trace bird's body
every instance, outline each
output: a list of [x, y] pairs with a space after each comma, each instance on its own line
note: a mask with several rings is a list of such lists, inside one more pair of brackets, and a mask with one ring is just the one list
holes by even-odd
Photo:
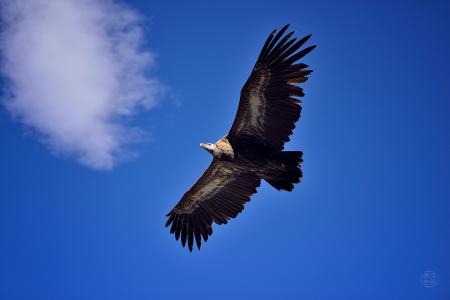
[[[225, 136], [213, 144], [201, 144], [199, 145], [213, 155], [214, 158], [224, 164], [226, 163], [229, 167], [235, 170], [243, 170], [250, 171], [269, 182], [281, 174], [288, 172], [288, 168], [292, 167], [296, 169], [297, 165], [296, 163], [292, 166], [283, 158], [292, 155], [297, 157], [298, 161], [297, 163], [301, 162], [301, 157], [302, 153], [298, 151], [272, 151], [258, 145], [254, 145], [254, 147], [245, 147], [237, 148], [236, 152], [226, 136]], [[297, 183], [301, 176], [301, 171], [293, 178], [287, 178], [286, 181], [292, 181], [292, 183]], [[289, 191], [293, 188], [288, 187], [284, 189]]]
[[305, 82], [312, 70], [307, 70], [307, 65], [295, 62], [311, 51], [316, 46], [311, 46], [296, 52], [310, 37], [309, 35], [299, 40], [291, 39], [294, 32], [289, 33], [282, 37], [288, 26], [284, 26], [279, 32], [274, 31], [266, 41], [250, 76], [242, 90], [237, 114], [229, 133], [215, 143], [199, 144], [213, 156], [213, 161], [202, 176], [169, 213], [166, 226], [171, 225], [170, 232], [175, 234], [177, 240], [181, 237], [182, 245], [187, 244], [192, 252], [194, 239], [200, 250], [201, 240], [207, 241], [212, 232], [212, 223], [225, 224], [243, 210], [245, 204], [264, 180], [278, 190], [292, 191], [295, 183], [300, 181], [302, 174], [300, 167], [302, 160], [302, 151], [283, 151], [284, 145], [288, 140], [300, 115], [301, 109], [299, 97], [304, 97], [303, 90], [295, 84]]

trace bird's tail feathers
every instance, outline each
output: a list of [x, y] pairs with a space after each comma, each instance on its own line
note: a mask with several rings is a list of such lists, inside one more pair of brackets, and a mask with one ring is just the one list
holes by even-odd
[[273, 187], [278, 190], [283, 190], [290, 191], [294, 188], [294, 184], [299, 183], [302, 176], [302, 171], [300, 167], [302, 160], [302, 151], [284, 151], [277, 154], [273, 160], [279, 168], [272, 168], [268, 174], [264, 179]]

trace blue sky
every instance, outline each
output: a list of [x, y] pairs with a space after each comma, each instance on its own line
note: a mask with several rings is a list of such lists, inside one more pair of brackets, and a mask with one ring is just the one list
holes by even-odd
[[[286, 1], [263, 4], [258, 1], [174, 3], [127, 1], [129, 5], [146, 17], [147, 46], [156, 58], [152, 73], [169, 89], [155, 107], [126, 119], [126, 124], [139, 127], [148, 133], [144, 141], [131, 146], [140, 156], [106, 171], [93, 170], [64, 155], [57, 155], [36, 140], [34, 131], [12, 118], [4, 106], [0, 109], [0, 299], [205, 299], [287, 298], [299, 299], [449, 299], [450, 295], [450, 185], [449, 128], [450, 2], [444, 1], [339, 2]], [[301, 149], [304, 153], [304, 180], [292, 193], [279, 193], [264, 183], [240, 216], [225, 226], [215, 226], [213, 235], [200, 252], [189, 253], [164, 229], [165, 215], [208, 166], [211, 157], [197, 145], [201, 142], [214, 142], [228, 131], [236, 111], [240, 89], [249, 74], [267, 34], [288, 22], [300, 35], [313, 33], [312, 42], [319, 46], [303, 60], [315, 70], [305, 88], [302, 117], [287, 149]], [[421, 276], [430, 269], [439, 279], [435, 288], [423, 287]]]

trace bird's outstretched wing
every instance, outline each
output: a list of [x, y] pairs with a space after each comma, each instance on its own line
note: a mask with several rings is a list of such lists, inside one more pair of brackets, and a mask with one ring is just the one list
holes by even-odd
[[289, 137], [295, 127], [295, 122], [299, 119], [301, 110], [299, 97], [304, 97], [303, 89], [295, 85], [304, 82], [312, 71], [307, 69], [307, 65], [296, 62], [316, 47], [311, 46], [298, 51], [312, 35], [307, 35], [299, 40], [292, 38], [294, 31], [285, 35], [288, 25], [279, 30], [271, 32], [264, 45], [251, 74], [241, 91], [241, 95], [237, 113], [231, 129], [228, 135], [228, 139], [235, 148], [250, 144], [257, 144], [276, 151], [283, 150], [285, 142], [289, 141]]
[[249, 201], [252, 194], [256, 193], [256, 188], [259, 187], [261, 179], [251, 171], [239, 168], [231, 162], [214, 159], [206, 171], [189, 191], [187, 191], [177, 205], [167, 214], [168, 218], [166, 223], [166, 227], [171, 225], [170, 232], [175, 234], [177, 241], [180, 237], [183, 247], [188, 244], [189, 250], [192, 251], [194, 237], [199, 250], [201, 245], [201, 240], [207, 241], [208, 237], [212, 234], [212, 222], [219, 224], [226, 224], [228, 219], [236, 217], [243, 209], [245, 203]]

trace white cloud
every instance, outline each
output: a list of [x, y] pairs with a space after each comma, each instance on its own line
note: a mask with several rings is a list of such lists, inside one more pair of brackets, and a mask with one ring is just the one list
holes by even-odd
[[124, 124], [124, 118], [128, 118], [136, 113], [139, 108], [150, 109], [156, 104], [163, 88], [157, 79], [149, 76], [147, 71], [152, 64], [154, 57], [152, 53], [143, 49], [143, 31], [140, 16], [129, 8], [112, 0], [0, 0], [2, 24], [3, 29], [0, 38], [0, 47], [2, 60], [1, 71], [7, 83], [7, 95], [2, 101], [11, 114], [38, 133], [39, 138], [55, 153], [75, 158], [84, 165], [96, 169], [110, 169], [131, 153], [125, 148], [139, 133], [139, 129], [133, 128]]

